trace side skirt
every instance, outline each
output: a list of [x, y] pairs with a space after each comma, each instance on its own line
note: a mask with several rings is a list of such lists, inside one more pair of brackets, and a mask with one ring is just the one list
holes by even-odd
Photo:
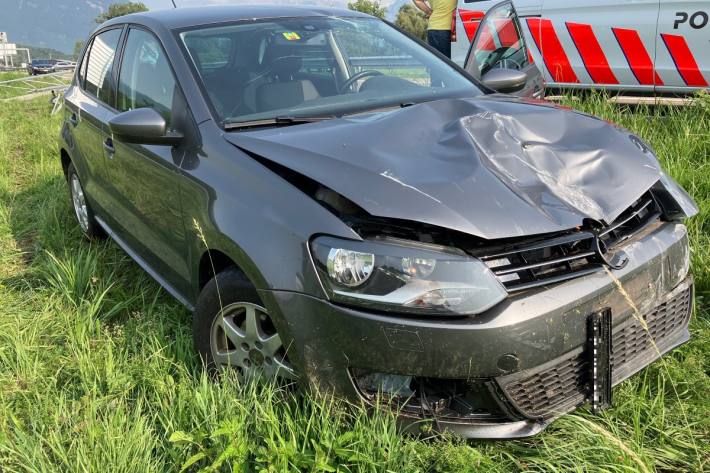
[[171, 295], [187, 308], [190, 312], [194, 311], [194, 306], [188, 302], [187, 298], [183, 296], [180, 292], [168, 283], [136, 253], [98, 216], [95, 217], [98, 223], [117, 245], [122, 249], [146, 272]]

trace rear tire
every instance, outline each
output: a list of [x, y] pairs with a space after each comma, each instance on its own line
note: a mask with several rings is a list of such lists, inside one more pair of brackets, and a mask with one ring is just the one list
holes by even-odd
[[294, 381], [297, 377], [276, 329], [251, 282], [236, 268], [229, 268], [219, 274], [205, 285], [197, 301], [193, 319], [193, 336], [195, 347], [204, 361], [210, 374], [215, 374], [227, 367], [235, 369], [241, 377], [273, 379], [284, 381]]
[[72, 207], [75, 217], [84, 237], [90, 240], [101, 239], [105, 237], [105, 233], [96, 220], [95, 215], [89, 204], [84, 191], [83, 185], [80, 180], [73, 163], [70, 163], [67, 169], [67, 177]]

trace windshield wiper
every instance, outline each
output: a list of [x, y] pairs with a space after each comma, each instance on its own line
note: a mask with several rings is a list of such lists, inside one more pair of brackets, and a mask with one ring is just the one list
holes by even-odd
[[329, 116], [279, 116], [271, 118], [257, 120], [229, 122], [225, 123], [224, 127], [226, 130], [261, 127], [274, 126], [285, 126], [309, 123], [324, 121], [337, 118], [334, 114]]

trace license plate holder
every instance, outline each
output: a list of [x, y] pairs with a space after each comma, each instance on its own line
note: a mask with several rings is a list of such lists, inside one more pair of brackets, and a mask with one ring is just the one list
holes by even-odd
[[607, 308], [590, 315], [588, 319], [587, 336], [587, 351], [589, 359], [589, 383], [590, 391], [589, 398], [592, 412], [596, 414], [612, 406], [612, 367], [611, 363], [612, 345], [612, 316], [611, 309]]

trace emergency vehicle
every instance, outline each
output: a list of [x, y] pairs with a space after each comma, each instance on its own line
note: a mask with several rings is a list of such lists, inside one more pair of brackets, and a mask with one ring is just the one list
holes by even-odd
[[[502, 3], [498, 0], [460, 0], [455, 15], [455, 39], [452, 49], [453, 59], [480, 78], [482, 61], [487, 68], [510, 68], [523, 70], [534, 63], [543, 75], [548, 88], [601, 88], [626, 92], [687, 93], [710, 88], [710, 0], [513, 0]], [[478, 74], [471, 62], [473, 57], [478, 59]], [[519, 53], [523, 44], [527, 50], [526, 56]]]

